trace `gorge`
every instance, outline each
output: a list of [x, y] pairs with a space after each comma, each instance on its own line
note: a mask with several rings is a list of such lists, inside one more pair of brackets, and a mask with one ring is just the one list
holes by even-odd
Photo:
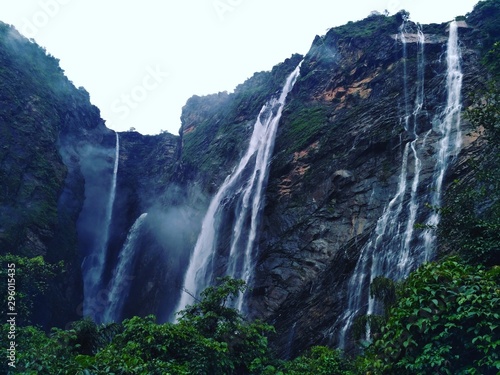
[[[249, 288], [231, 303], [250, 319], [260, 319], [276, 327], [270, 342], [280, 358], [293, 358], [316, 344], [353, 351], [356, 343], [351, 330], [358, 316], [383, 314], [383, 306], [370, 295], [370, 285], [379, 275], [399, 282], [419, 266], [438, 257], [436, 229], [440, 222], [440, 212], [453, 181], [469, 173], [468, 161], [483, 150], [487, 142], [462, 113], [471, 106], [477, 90], [486, 86], [486, 71], [481, 62], [490, 39], [498, 40], [498, 31], [490, 26], [500, 18], [500, 13], [484, 12], [480, 7], [450, 23], [423, 25], [412, 22], [404, 10], [391, 16], [374, 13], [363, 20], [327, 30], [326, 34], [315, 38], [307, 55], [294, 55], [265, 72], [256, 73], [233, 91], [189, 98], [182, 111], [180, 135], [142, 135], [134, 131], [117, 133], [107, 128], [84, 88], [74, 88], [54, 58], [9, 26], [0, 22], [0, 117], [1, 133], [0, 170], [3, 188], [0, 197], [0, 246], [3, 254], [43, 258], [48, 264], [62, 264], [63, 269], [50, 280], [50, 293], [35, 296], [30, 321], [44, 327], [65, 327], [85, 316], [98, 323], [118, 322], [134, 316], [154, 315], [159, 323], [176, 321], [176, 313], [201, 298], [199, 293], [225, 275], [244, 280]], [[368, 324], [362, 337], [369, 342], [371, 334]]]

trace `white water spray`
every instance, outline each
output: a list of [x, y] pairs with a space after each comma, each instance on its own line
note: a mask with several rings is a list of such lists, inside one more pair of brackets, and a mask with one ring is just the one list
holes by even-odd
[[115, 200], [117, 179], [119, 160], [119, 134], [115, 133], [116, 140], [115, 143], [115, 154], [111, 187], [105, 213], [105, 220], [99, 246], [94, 252], [85, 258], [82, 266], [84, 281], [84, 305], [83, 310], [84, 316], [89, 316], [93, 317], [95, 321], [99, 321], [100, 319], [90, 300], [95, 297], [101, 286], [101, 281], [104, 270], [105, 263], [109, 239], [109, 235], [112, 219], [113, 206]]
[[[274, 98], [267, 102], [261, 110], [255, 123], [248, 149], [233, 172], [226, 179], [211, 202], [202, 224], [202, 228], [197, 240], [184, 280], [182, 294], [176, 310], [180, 311], [193, 301], [205, 287], [209, 286], [212, 281], [213, 273], [213, 259], [216, 251], [217, 235], [222, 225], [219, 215], [227, 200], [236, 196], [239, 200], [237, 205], [236, 220], [234, 225], [228, 262], [227, 274], [235, 278], [243, 279], [248, 282], [253, 272], [253, 255], [263, 202], [263, 195], [268, 177], [270, 157], [273, 151], [275, 136], [286, 98], [299, 75], [300, 64], [287, 79], [279, 98]], [[238, 296], [237, 307], [241, 309], [244, 297]]]
[[147, 216], [147, 213], [143, 213], [134, 223], [130, 229], [122, 249], [119, 254], [116, 268], [110, 281], [108, 288], [109, 293], [108, 298], [108, 303], [103, 318], [103, 323], [116, 322], [121, 318], [124, 302], [130, 288], [131, 273], [135, 258], [135, 251], [141, 228]]
[[410, 117], [407, 113], [406, 120], [406, 130], [412, 133], [414, 139], [410, 144], [411, 149], [414, 162], [414, 173], [408, 206], [408, 217], [404, 234], [401, 246], [402, 250], [398, 254], [397, 272], [395, 276], [399, 279], [407, 276], [412, 265], [411, 252], [411, 243], [414, 233], [414, 228], [419, 207], [418, 193], [418, 189], [420, 182], [420, 175], [422, 168], [422, 162], [418, 153], [426, 143], [420, 143], [420, 135], [418, 127], [418, 118], [422, 110], [424, 103], [424, 84], [425, 62], [424, 55], [425, 37], [419, 24], [417, 30], [418, 36], [417, 67], [417, 82], [416, 95], [414, 105], [414, 109]]
[[[460, 150], [462, 139], [460, 127], [461, 113], [461, 91], [463, 75], [461, 71], [460, 60], [460, 50], [458, 42], [458, 28], [457, 24], [454, 20], [449, 27], [449, 39], [447, 47], [447, 63], [448, 67], [447, 74], [447, 104], [441, 118], [435, 131], [442, 135], [438, 144], [437, 161], [434, 173], [434, 180], [433, 193], [431, 203], [432, 207], [439, 207], [441, 202], [442, 188], [444, 178], [450, 159], [456, 156]], [[436, 238], [434, 230], [426, 230], [423, 235], [426, 252], [424, 258], [425, 261], [429, 260], [432, 254]], [[436, 227], [439, 223], [440, 217], [439, 212], [435, 211], [427, 220], [426, 225], [432, 228]]]

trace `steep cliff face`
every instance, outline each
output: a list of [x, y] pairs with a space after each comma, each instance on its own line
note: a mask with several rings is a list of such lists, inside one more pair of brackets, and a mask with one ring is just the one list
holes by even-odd
[[[400, 187], [403, 168], [409, 186], [417, 180], [418, 209], [413, 222], [424, 223], [430, 212], [424, 206], [431, 201], [441, 119], [446, 105], [448, 24], [419, 26], [408, 21], [405, 12], [389, 17], [374, 14], [364, 20], [329, 30], [325, 36], [316, 37], [307, 56], [294, 55], [268, 72], [257, 73], [232, 92], [190, 98], [183, 109], [180, 137], [167, 134], [146, 137], [134, 132], [119, 133], [119, 150], [114, 133], [107, 129], [84, 89], [76, 89], [64, 76], [56, 60], [8, 26], [0, 23], [0, 168], [2, 187], [0, 194], [0, 246], [2, 253], [12, 252], [24, 256], [42, 255], [50, 262], [64, 261], [66, 272], [54, 280], [50, 295], [41, 299], [35, 321], [52, 327], [81, 317], [84, 303], [90, 316], [102, 316], [108, 307], [120, 258], [134, 223], [143, 217], [126, 273], [120, 276], [123, 289], [123, 308], [114, 319], [155, 313], [160, 321], [171, 320], [180, 295], [185, 273], [209, 203], [246, 150], [257, 116], [265, 102], [280, 92], [287, 77], [303, 59], [299, 78], [288, 95], [279, 125], [266, 194], [254, 272], [244, 310], [275, 325], [277, 332], [272, 342], [283, 357], [292, 356], [314, 344], [337, 345], [342, 323], [340, 318], [348, 303], [348, 283], [364, 246], [373, 238], [378, 222]], [[458, 25], [463, 77], [461, 107], [466, 108], [481, 76], [480, 59], [492, 25], [474, 13]], [[218, 236], [213, 277], [222, 276], [228, 262], [228, 249], [237, 210], [228, 199], [219, 218], [224, 224]], [[81, 263], [104, 244], [102, 278], [94, 296], [83, 302]], [[444, 183], [466, 171], [465, 160], [482, 146], [476, 134], [463, 139], [461, 153], [453, 157]], [[116, 165], [116, 193], [109, 216], [106, 211]], [[413, 198], [408, 193], [401, 204], [408, 206]], [[462, 118], [461, 127], [465, 134], [469, 125]], [[419, 242], [416, 236], [409, 241], [416, 249]], [[402, 212], [401, 221], [408, 221], [409, 213]], [[419, 152], [414, 154], [409, 147], [418, 146]]]
[[29, 257], [42, 255], [50, 262], [65, 261], [66, 273], [58, 279], [49, 298], [37, 311], [43, 312], [34, 317], [35, 321], [59, 325], [71, 317], [77, 317], [77, 308], [81, 295], [79, 256], [77, 250], [78, 235], [76, 229], [76, 223], [83, 205], [85, 176], [82, 160], [89, 147], [106, 147], [103, 143], [105, 136], [109, 132], [100, 118], [98, 109], [90, 104], [88, 94], [82, 89], [76, 89], [64, 75], [55, 58], [46, 55], [44, 50], [22, 37], [15, 29], [0, 23], [0, 76], [1, 87], [0, 125], [2, 149], [0, 159], [2, 190], [0, 201], [0, 246], [2, 253], [13, 253]]
[[[423, 223], [430, 210], [423, 207], [430, 202], [435, 149], [440, 138], [436, 125], [446, 105], [446, 63], [444, 58], [448, 36], [447, 24], [422, 26], [425, 68], [420, 78], [418, 71], [418, 26], [407, 22], [404, 27], [404, 39], [400, 36], [404, 13], [389, 18], [375, 15], [357, 24], [332, 29], [323, 37], [317, 37], [302, 66], [301, 74], [281, 123], [268, 193], [258, 266], [253, 285], [254, 291], [249, 303], [254, 316], [263, 317], [277, 327], [276, 344], [283, 356], [294, 355], [314, 344], [337, 344], [342, 322], [338, 319], [347, 305], [347, 285], [362, 248], [374, 233], [377, 222], [400, 186], [401, 165], [408, 165], [407, 178], [409, 186], [415, 177], [415, 166], [405, 147], [418, 135], [421, 148], [418, 192], [421, 208], [415, 222]], [[475, 89], [480, 69], [477, 34], [462, 21], [459, 31], [463, 77], [463, 107], [467, 106], [468, 97]], [[413, 129], [407, 129], [405, 122], [414, 113], [419, 81], [423, 79], [423, 107], [418, 109]], [[474, 145], [473, 137], [465, 140], [460, 159], [451, 164], [460, 163]], [[462, 128], [467, 130], [467, 123], [462, 121]], [[408, 161], [403, 164], [405, 153]]]
[[[414, 223], [424, 222], [430, 211], [424, 207], [431, 200], [436, 149], [440, 136], [437, 126], [446, 104], [446, 47], [448, 40], [448, 24], [419, 26], [405, 20], [407, 15], [403, 12], [391, 17], [372, 15], [363, 21], [332, 29], [324, 37], [317, 37], [302, 64], [300, 76], [291, 93], [280, 122], [271, 169], [259, 245], [257, 265], [246, 302], [250, 316], [264, 319], [277, 326], [276, 345], [283, 356], [296, 354], [313, 344], [337, 344], [340, 317], [347, 304], [347, 284], [363, 247], [373, 234], [378, 220], [398, 190], [403, 162], [406, 154], [408, 169], [405, 176], [410, 186], [418, 173], [419, 210]], [[244, 138], [234, 138], [233, 134], [248, 135], [260, 103], [244, 125], [239, 116], [250, 103], [246, 102], [233, 112], [228, 94], [220, 94], [204, 98], [195, 97], [188, 102], [183, 114], [183, 159], [189, 176], [213, 197], [232, 163], [241, 155], [232, 150], [244, 149]], [[467, 96], [473, 89], [479, 69], [478, 40], [473, 28], [462, 22], [459, 29], [464, 77], [463, 104], [467, 105]], [[221, 241], [215, 269], [223, 269], [235, 214], [228, 204]], [[420, 149], [418, 172], [408, 146], [417, 136]], [[191, 147], [212, 153], [200, 159], [190, 157]], [[467, 139], [463, 153], [465, 157], [473, 139]], [[421, 95], [423, 103], [416, 113], [415, 104]], [[221, 126], [223, 117], [232, 128]], [[207, 181], [204, 170], [212, 171]], [[411, 128], [407, 122], [413, 115]]]

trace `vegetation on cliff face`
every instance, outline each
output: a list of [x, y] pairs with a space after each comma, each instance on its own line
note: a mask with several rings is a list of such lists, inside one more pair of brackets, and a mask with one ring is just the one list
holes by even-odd
[[70, 81], [65, 77], [57, 59], [49, 55], [36, 44], [23, 37], [12, 27], [0, 22], [0, 136], [1, 141], [0, 158], [0, 176], [2, 183], [0, 194], [0, 247], [2, 252], [12, 251], [25, 256], [44, 255], [51, 250], [51, 242], [55, 236], [54, 230], [58, 225], [58, 201], [64, 187], [69, 167], [63, 160], [61, 147], [69, 133], [80, 134], [86, 131], [98, 130], [104, 131], [104, 124], [99, 115], [99, 110], [90, 104], [88, 93], [82, 88], [76, 89]]
[[[446, 206], [441, 209], [442, 222], [439, 228], [442, 241], [442, 253], [458, 253], [468, 262], [472, 264], [480, 264], [490, 266], [496, 265], [500, 256], [500, 173], [498, 167], [500, 160], [498, 149], [490, 150], [485, 146], [485, 157], [469, 161], [472, 169], [467, 179], [456, 179], [450, 189]], [[471, 175], [475, 177], [471, 182]]]
[[[47, 242], [51, 235], [57, 219], [57, 200], [63, 184], [66, 170], [54, 145], [57, 139], [60, 116], [52, 102], [56, 100], [55, 90], [60, 91], [65, 90], [65, 84], [59, 80], [60, 69], [56, 59], [45, 55], [41, 49], [24, 39], [6, 24], [0, 24], [0, 133], [2, 141], [2, 147], [0, 151], [0, 177], [3, 187], [0, 192], [0, 248], [4, 251], [15, 251], [19, 254], [34, 255], [40, 250], [33, 246], [28, 239], [42, 232], [46, 235], [40, 239]], [[28, 140], [20, 143], [19, 139]]]
[[181, 130], [182, 136], [182, 150], [181, 161], [188, 178], [194, 169], [208, 180], [207, 186], [213, 183], [220, 184], [222, 176], [218, 176], [218, 171], [230, 170], [235, 162], [241, 155], [242, 150], [241, 145], [245, 140], [249, 138], [259, 111], [269, 98], [270, 94], [279, 94], [287, 76], [293, 71], [303, 57], [299, 55], [295, 55], [281, 64], [277, 65], [269, 72], [262, 72], [256, 73], [244, 83], [236, 87], [233, 93], [229, 94], [225, 92], [203, 97], [194, 96], [186, 103], [181, 117], [183, 125]]
[[[458, 180], [447, 195], [446, 206], [441, 208], [443, 219], [439, 228], [441, 261], [425, 264], [399, 285], [381, 277], [372, 284], [372, 294], [386, 305], [385, 316], [366, 317], [359, 329], [372, 325], [372, 342], [360, 342], [366, 352], [355, 360], [327, 347], [314, 347], [289, 362], [279, 359], [267, 343], [274, 333], [272, 326], [258, 321], [247, 321], [229, 302], [245, 287], [240, 280], [223, 279], [218, 286], [207, 289], [200, 300], [181, 314], [176, 324], [156, 324], [154, 317], [128, 319], [121, 323], [99, 326], [88, 320], [78, 321], [66, 330], [54, 329], [48, 334], [33, 326], [17, 327], [17, 368], [13, 369], [2, 363], [4, 372], [31, 374], [308, 374], [404, 374], [429, 373], [460, 374], [496, 374], [500, 369], [498, 350], [500, 343], [497, 307], [500, 301], [498, 253], [500, 228], [498, 87], [494, 82], [469, 113], [469, 120], [479, 129], [484, 129], [488, 144], [487, 152], [475, 161], [465, 179]], [[3, 145], [0, 154], [1, 172], [5, 187], [0, 194], [0, 244], [3, 249], [13, 248], [19, 255], [3, 255], [1, 263], [14, 262], [25, 270], [19, 273], [20, 309], [32, 310], [34, 301], [47, 291], [48, 285], [61, 268], [60, 259], [72, 259], [70, 251], [76, 251], [74, 238], [67, 238], [66, 247], [59, 248], [51, 241], [61, 224], [56, 207], [69, 171], [54, 146], [60, 136], [79, 123], [93, 129], [99, 124], [97, 109], [89, 107], [87, 94], [63, 79], [56, 60], [47, 56], [29, 42], [17, 40], [17, 33], [0, 23], [0, 119]], [[220, 182], [219, 167], [233, 162], [256, 114], [269, 93], [279, 89], [286, 75], [300, 59], [296, 57], [269, 73], [258, 73], [232, 94], [221, 94], [208, 98], [192, 98], [184, 110], [181, 169], [190, 178], [199, 172], [210, 182]], [[317, 152], [330, 156], [320, 163], [330, 164], [340, 150], [326, 146], [318, 151], [314, 143], [325, 134], [333, 114], [320, 105], [322, 99], [308, 103], [290, 102], [285, 115], [287, 128], [283, 150], [276, 158], [284, 169], [290, 155], [302, 160]], [[394, 32], [400, 24], [400, 19], [374, 15], [359, 24], [351, 24], [328, 33], [331, 38], [353, 38], [362, 45], [379, 32]], [[481, 14], [500, 9], [498, 0], [480, 2], [469, 19], [471, 23], [482, 25], [491, 51], [484, 54], [492, 79], [498, 76], [498, 29], [492, 19]], [[314, 55], [304, 66], [306, 74], [301, 81], [306, 85], [317, 80], [314, 76], [322, 64]], [[386, 150], [392, 134], [388, 133], [369, 146], [368, 150]], [[174, 171], [154, 163], [154, 171], [159, 173], [158, 185]], [[349, 97], [346, 105], [358, 105], [360, 96], [370, 92], [359, 90]], [[2, 325], [0, 346], [6, 349], [9, 325]], [[327, 38], [314, 42], [326, 52], [334, 43]], [[130, 134], [126, 137], [131, 150], [143, 141]], [[329, 99], [337, 105], [346, 104], [341, 92]], [[338, 205], [333, 199], [321, 197], [333, 213]], [[343, 135], [342, 129], [330, 130], [327, 141]], [[24, 148], [16, 141], [25, 138], [36, 152]], [[88, 123], [69, 112], [91, 114]], [[360, 73], [354, 72], [342, 82], [352, 84]], [[335, 182], [349, 180], [349, 174], [344, 170]], [[17, 226], [11, 225], [13, 212], [20, 212]], [[317, 177], [307, 182], [310, 187], [324, 182]], [[46, 263], [38, 254], [49, 254], [53, 264]], [[123, 161], [138, 169], [138, 160]], [[370, 101], [356, 110], [369, 109]], [[22, 57], [10, 53], [18, 48]], [[352, 165], [367, 161], [359, 157]], [[163, 142], [174, 142], [165, 135]], [[375, 76], [370, 85], [378, 85]], [[208, 157], [198, 160], [201, 152]], [[389, 66], [379, 65], [389, 73]], [[156, 160], [155, 153], [146, 155]]]
[[478, 37], [482, 40], [481, 47], [482, 52], [484, 53], [490, 50], [494, 43], [498, 42], [500, 38], [500, 3], [495, 0], [484, 0], [478, 2], [471, 13], [467, 15], [466, 20], [477, 29]]
[[[52, 292], [43, 298], [36, 298], [33, 302], [36, 310], [44, 313], [31, 315], [34, 322], [63, 325], [69, 319], [77, 318], [75, 312], [79, 297], [78, 284], [79, 275], [78, 244], [76, 224], [84, 199], [84, 181], [79, 165], [78, 149], [82, 144], [99, 143], [103, 133], [109, 132], [100, 118], [99, 110], [90, 104], [88, 93], [82, 88], [77, 89], [64, 75], [58, 61], [35, 43], [24, 38], [12, 27], [0, 22], [0, 178], [2, 186], [0, 193], [0, 254], [10, 253], [22, 257], [27, 261], [42, 256], [47, 264], [57, 264], [63, 259], [67, 272], [51, 282]], [[76, 306], [69, 311], [65, 311], [69, 306]]]
[[406, 11], [401, 11], [392, 16], [385, 15], [374, 12], [369, 16], [362, 20], [357, 22], [350, 21], [345, 25], [330, 29], [326, 37], [329, 38], [355, 38], [359, 37], [364, 38], [371, 38], [386, 34], [397, 33], [398, 29], [402, 25], [403, 20], [408, 19], [409, 15]]
[[[500, 18], [500, 3], [496, 1], [479, 2], [470, 18], [475, 22], [484, 24], [485, 43], [491, 48], [483, 53], [483, 62], [489, 82], [475, 94], [474, 103], [466, 111], [465, 116], [472, 124], [474, 134], [482, 136], [482, 147], [469, 159], [462, 177], [456, 179], [450, 187], [444, 207], [441, 208], [442, 222], [439, 229], [443, 254], [457, 253], [469, 263], [490, 266], [498, 265], [500, 257], [500, 107], [500, 34], [496, 23]], [[490, 15], [497, 16], [490, 19]]]

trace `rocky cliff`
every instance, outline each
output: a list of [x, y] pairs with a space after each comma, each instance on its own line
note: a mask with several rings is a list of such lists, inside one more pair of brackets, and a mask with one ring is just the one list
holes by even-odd
[[[425, 67], [421, 78], [418, 73], [418, 26], [410, 23], [404, 26], [404, 40], [399, 36], [405, 14], [390, 18], [375, 15], [355, 25], [332, 29], [324, 36], [316, 39], [304, 62], [300, 80], [282, 121], [268, 194], [259, 265], [250, 310], [272, 322], [277, 328], [277, 346], [283, 356], [295, 355], [314, 343], [337, 345], [342, 322], [338, 319], [347, 305], [347, 284], [363, 247], [373, 235], [378, 221], [400, 187], [399, 179], [403, 165], [409, 165], [407, 180], [412, 182], [416, 172], [410, 161], [404, 164], [405, 148], [416, 137], [404, 122], [413, 113], [420, 79], [426, 80], [423, 89], [423, 107], [416, 117], [413, 129], [425, 137], [421, 162], [419, 193], [423, 204], [430, 203], [435, 148], [440, 138], [435, 123], [446, 105], [446, 66], [444, 59], [447, 37], [447, 25], [423, 25]], [[474, 92], [480, 70], [477, 41], [474, 30], [464, 22], [459, 25], [464, 80], [462, 104], [466, 107], [470, 93]], [[467, 139], [460, 155], [451, 166], [467, 157], [473, 139]], [[423, 223], [430, 208], [419, 211], [416, 223]], [[463, 120], [461, 125], [466, 133], [467, 122]]]
[[[90, 315], [100, 316], [107, 308], [111, 282], [130, 229], [141, 214], [147, 213], [127, 276], [122, 317], [155, 313], [160, 321], [170, 320], [181, 292], [183, 276], [210, 200], [243, 155], [259, 111], [268, 99], [279, 93], [287, 77], [302, 60], [299, 78], [290, 93], [280, 121], [272, 159], [250, 291], [246, 296], [245, 309], [251, 317], [259, 317], [275, 325], [277, 333], [272, 340], [282, 357], [291, 356], [314, 344], [337, 345], [342, 313], [348, 304], [347, 285], [365, 244], [371, 240], [380, 217], [397, 192], [405, 159], [409, 159], [406, 178], [412, 182], [418, 174], [419, 210], [414, 223], [424, 222], [429, 213], [424, 204], [430, 203], [437, 145], [441, 136], [436, 126], [446, 106], [446, 49], [449, 24], [420, 26], [408, 21], [405, 11], [392, 16], [373, 14], [361, 21], [329, 30], [325, 36], [317, 36], [306, 56], [294, 55], [268, 72], [257, 73], [233, 91], [189, 99], [182, 111], [180, 137], [167, 134], [146, 137], [135, 132], [119, 133], [119, 150], [113, 132], [107, 129], [84, 89], [74, 87], [50, 55], [6, 25], [0, 23], [0, 124], [1, 140], [0, 251], [30, 257], [42, 254], [49, 263], [64, 261], [65, 272], [52, 281], [52, 293], [39, 299], [34, 321], [48, 326], [61, 326], [82, 316], [84, 302]], [[481, 84], [481, 55], [495, 32], [486, 18], [494, 15], [472, 13], [458, 24], [463, 79], [461, 107], [466, 108], [475, 89]], [[81, 263], [99, 248], [104, 226], [108, 231], [99, 290], [85, 301]], [[481, 147], [476, 135], [464, 137], [461, 153], [452, 157], [445, 182], [460, 173], [469, 154]], [[223, 269], [235, 214], [227, 208], [216, 269]], [[106, 210], [115, 162], [117, 162], [116, 197], [112, 203], [110, 224], [106, 224]], [[419, 147], [419, 169], [408, 148], [414, 140]], [[468, 132], [467, 120], [461, 120], [462, 133]]]

